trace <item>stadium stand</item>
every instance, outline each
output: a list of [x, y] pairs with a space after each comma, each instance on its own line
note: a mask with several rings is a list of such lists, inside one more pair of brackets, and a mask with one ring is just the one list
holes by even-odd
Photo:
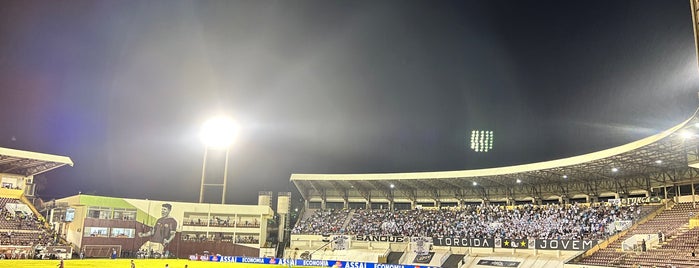
[[[600, 239], [606, 237], [605, 228], [616, 220], [634, 220], [644, 211], [639, 205], [622, 206], [602, 205], [589, 206], [581, 204], [565, 205], [550, 204], [541, 206], [527, 205], [511, 207], [492, 205], [467, 206], [457, 209], [449, 209], [379, 210], [356, 209], [352, 210], [316, 210], [312, 216], [299, 222], [292, 231], [293, 234], [339, 234], [362, 235], [395, 235], [415, 237], [433, 237], [456, 236], [484, 238], [513, 238], [518, 239], [531, 238], [554, 239]], [[346, 224], [348, 218], [351, 220]]]
[[[650, 219], [633, 227], [626, 233], [610, 243], [607, 247], [599, 250], [589, 256], [575, 262], [580, 264], [601, 266], [624, 267], [633, 267], [639, 265], [645, 267], [673, 265], [678, 267], [695, 266], [699, 265], [699, 259], [690, 258], [692, 250], [699, 246], [699, 231], [694, 230], [688, 231], [690, 218], [699, 213], [699, 207], [695, 207], [694, 203], [686, 202], [669, 205], [672, 207], [664, 210], [656, 215], [652, 215]], [[636, 235], [646, 235], [650, 237], [656, 234], [661, 234], [666, 238], [656, 246], [648, 246], [645, 251], [641, 245], [630, 248], [623, 248], [621, 244]]]
[[72, 246], [67, 243], [57, 226], [49, 225], [46, 220], [34, 206], [32, 201], [37, 200], [34, 195], [35, 189], [34, 176], [59, 167], [67, 165], [72, 166], [72, 161], [68, 157], [4, 148], [0, 148], [0, 177], [2, 185], [0, 189], [0, 258], [16, 259], [23, 258], [71, 258]]

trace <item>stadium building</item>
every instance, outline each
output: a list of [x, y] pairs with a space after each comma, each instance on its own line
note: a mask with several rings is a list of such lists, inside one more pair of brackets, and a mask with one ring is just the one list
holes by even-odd
[[[335, 263], [404, 265], [408, 267], [474, 267], [497, 266], [520, 267], [631, 267], [638, 264], [645, 266], [672, 264], [681, 267], [699, 265], [699, 261], [689, 257], [699, 246], [699, 223], [696, 190], [699, 162], [699, 119], [695, 113], [691, 118], [661, 133], [610, 149], [573, 157], [531, 164], [474, 170], [431, 172], [368, 174], [292, 174], [291, 178], [305, 202], [301, 215], [275, 252], [265, 241], [271, 241], [269, 229], [283, 230], [290, 212], [290, 195], [280, 195], [277, 214], [271, 208], [271, 193], [261, 194], [258, 205], [223, 205], [98, 196], [81, 194], [43, 203], [34, 198], [34, 176], [73, 162], [67, 157], [0, 148], [0, 173], [1, 177], [0, 258], [69, 258], [73, 252], [89, 257], [126, 256], [187, 258], [196, 253], [263, 257], [273, 255], [302, 264]], [[267, 258], [247, 258], [251, 261], [267, 261]]]
[[390, 264], [448, 267], [478, 267], [493, 266], [526, 267], [629, 267], [638, 264], [645, 266], [672, 264], [680, 267], [699, 265], [699, 260], [686, 260], [699, 246], [699, 233], [692, 229], [699, 224], [696, 190], [699, 164], [699, 119], [696, 112], [689, 119], [658, 134], [617, 147], [578, 156], [531, 164], [472, 170], [432, 172], [366, 174], [292, 174], [290, 180], [298, 189], [304, 201], [303, 212], [290, 235], [285, 256], [295, 258], [371, 261]]
[[191, 254], [208, 252], [214, 254], [240, 255], [255, 256], [259, 255], [259, 249], [267, 240], [267, 221], [275, 215], [269, 206], [259, 205], [239, 205], [192, 203], [109, 197], [80, 194], [56, 200], [51, 219], [57, 225], [68, 241], [83, 251], [86, 257], [109, 257], [115, 250], [119, 256], [132, 257], [171, 257], [188, 258]]

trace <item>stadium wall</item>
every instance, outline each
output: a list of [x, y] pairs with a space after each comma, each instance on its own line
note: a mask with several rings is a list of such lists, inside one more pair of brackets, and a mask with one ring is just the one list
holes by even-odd
[[[161, 252], [167, 252], [174, 256], [185, 257], [191, 254], [207, 251], [231, 255], [238, 255], [259, 254], [259, 248], [266, 241], [267, 219], [273, 217], [273, 211], [267, 206], [231, 205], [176, 202], [109, 197], [88, 195], [77, 195], [56, 200], [57, 207], [53, 211], [61, 216], [52, 218], [54, 226], [58, 226], [66, 236], [68, 241], [83, 249], [96, 246], [112, 246], [120, 248], [122, 256], [134, 256], [138, 250]], [[72, 211], [74, 217], [73, 221], [67, 221], [67, 210]], [[245, 244], [245, 247], [234, 244]]]

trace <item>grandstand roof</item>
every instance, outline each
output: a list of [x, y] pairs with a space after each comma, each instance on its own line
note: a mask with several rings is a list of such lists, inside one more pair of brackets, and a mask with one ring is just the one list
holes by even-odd
[[25, 176], [32, 176], [66, 165], [73, 166], [73, 162], [69, 157], [26, 151], [4, 148], [0, 147], [0, 173], [15, 174]]
[[672, 185], [690, 181], [697, 176], [697, 170], [689, 166], [699, 161], [697, 150], [699, 143], [699, 135], [693, 134], [699, 131], [695, 124], [699, 122], [696, 111], [689, 119], [669, 129], [655, 135], [617, 147], [582, 155], [549, 161], [521, 165], [471, 170], [428, 172], [360, 174], [292, 174], [290, 179], [300, 191], [305, 199], [339, 198], [344, 199], [359, 197], [366, 199], [405, 199], [409, 200], [424, 199], [442, 200], [451, 199], [544, 198], [550, 196], [559, 196], [572, 197], [578, 195], [589, 195], [598, 196], [605, 193], [615, 193], [628, 194], [638, 191], [649, 191], [656, 187]]

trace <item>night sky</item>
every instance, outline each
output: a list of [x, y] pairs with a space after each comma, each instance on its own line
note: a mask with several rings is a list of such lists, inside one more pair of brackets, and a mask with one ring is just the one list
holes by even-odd
[[[698, 106], [699, 79], [689, 0], [659, 1], [300, 1], [20, 1], [4, 1], [0, 6], [0, 147], [70, 156], [76, 165], [44, 173], [37, 178], [48, 182], [39, 195], [48, 199], [83, 193], [123, 197], [197, 202], [204, 149], [197, 132], [205, 119], [218, 114], [229, 114], [241, 124], [239, 136], [231, 151], [228, 203], [256, 204], [258, 191], [292, 191], [291, 173], [356, 173], [442, 171], [505, 166], [557, 159], [602, 150], [653, 135], [688, 118]], [[468, 148], [472, 129], [494, 130], [494, 149], [486, 153], [477, 153]]]

